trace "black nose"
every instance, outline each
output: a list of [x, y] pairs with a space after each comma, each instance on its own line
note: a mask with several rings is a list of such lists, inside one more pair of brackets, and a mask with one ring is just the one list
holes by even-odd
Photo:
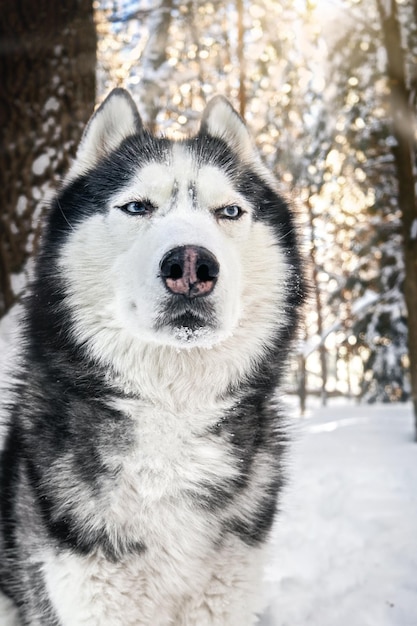
[[179, 246], [169, 251], [163, 258], [160, 265], [161, 277], [165, 284], [168, 290], [175, 294], [183, 295], [192, 298], [208, 295], [214, 288], [219, 272], [219, 265], [215, 256], [208, 250], [202, 247], [194, 246]]

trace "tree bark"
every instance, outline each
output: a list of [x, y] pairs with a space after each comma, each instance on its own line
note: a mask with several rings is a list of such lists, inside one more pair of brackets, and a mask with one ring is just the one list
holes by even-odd
[[390, 92], [390, 99], [393, 133], [397, 144], [393, 149], [398, 181], [398, 200], [402, 215], [405, 270], [404, 292], [408, 317], [408, 341], [411, 385], [417, 440], [417, 209], [414, 166], [416, 154], [415, 127], [415, 119], [409, 85], [407, 83], [405, 55], [401, 43], [401, 34], [397, 11], [396, 0], [377, 0], [387, 57], [387, 75]]
[[149, 36], [140, 60], [143, 70], [143, 74], [140, 86], [140, 110], [144, 121], [146, 125], [151, 131], [155, 131], [156, 119], [160, 106], [159, 101], [165, 89], [166, 81], [163, 73], [167, 71], [167, 50], [168, 36], [172, 18], [173, 0], [161, 0], [159, 5], [152, 12], [149, 19]]
[[95, 90], [96, 36], [91, 0], [3, 0], [0, 13], [0, 74], [1, 78], [0, 101], [0, 316], [13, 304], [16, 294], [12, 284], [12, 276], [21, 272], [36, 243], [39, 218], [47, 201], [48, 187], [60, 178], [68, 165], [69, 156], [73, 156], [84, 126], [94, 107]]
[[245, 119], [246, 109], [246, 100], [245, 77], [246, 72], [245, 69], [244, 40], [244, 4], [243, 0], [237, 0], [236, 4], [237, 10], [237, 54], [239, 66], [239, 92], [238, 96], [239, 104], [239, 113], [243, 120]]
[[312, 264], [312, 284], [316, 306], [317, 320], [317, 334], [321, 339], [319, 347], [319, 356], [322, 382], [321, 389], [321, 396], [322, 406], [327, 406], [327, 380], [328, 376], [327, 363], [327, 352], [323, 338], [324, 325], [323, 322], [323, 309], [321, 299], [318, 271], [318, 265], [316, 255], [315, 234], [313, 208], [308, 198], [307, 204], [310, 233], [310, 256]]

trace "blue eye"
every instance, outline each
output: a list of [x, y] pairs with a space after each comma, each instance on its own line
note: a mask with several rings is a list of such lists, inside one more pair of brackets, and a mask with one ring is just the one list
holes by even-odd
[[130, 215], [134, 215], [141, 216], [150, 214], [154, 209], [153, 205], [147, 201], [132, 201], [128, 203], [119, 207], [122, 211]]
[[229, 205], [216, 210], [216, 216], [221, 219], [226, 219], [235, 220], [241, 217], [243, 213], [242, 209], [236, 205]]

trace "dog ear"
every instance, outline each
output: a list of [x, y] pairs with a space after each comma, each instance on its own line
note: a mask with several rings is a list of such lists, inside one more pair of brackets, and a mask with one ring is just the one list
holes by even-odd
[[253, 160], [255, 149], [250, 135], [244, 122], [226, 98], [222, 96], [216, 96], [207, 105], [203, 113], [201, 124], [200, 133], [209, 135], [223, 140], [242, 160]]
[[208, 104], [203, 113], [200, 130], [201, 135], [208, 135], [223, 140], [242, 161], [249, 165], [262, 178], [267, 182], [269, 186], [277, 191], [277, 181], [269, 169], [265, 167], [245, 123], [226, 98], [219, 96], [215, 96]]
[[143, 129], [142, 121], [134, 101], [128, 92], [120, 87], [112, 90], [90, 119], [85, 129], [77, 151], [76, 158], [66, 178], [67, 181], [83, 174], [93, 167], [113, 150], [117, 148], [126, 137], [140, 133]]

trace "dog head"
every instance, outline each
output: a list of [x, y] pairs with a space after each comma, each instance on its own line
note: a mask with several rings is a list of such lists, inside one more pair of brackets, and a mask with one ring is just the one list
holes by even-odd
[[193, 138], [176, 142], [152, 136], [143, 128], [136, 106], [127, 92], [116, 88], [90, 119], [71, 169], [55, 202], [46, 236], [46, 251], [62, 240], [58, 257], [59, 273], [65, 284], [65, 301], [71, 309], [75, 336], [96, 353], [105, 352], [110, 343], [123, 337], [126, 345], [134, 342], [188, 348], [210, 348], [235, 336], [235, 341], [247, 341], [250, 333], [261, 343], [260, 336], [269, 336], [288, 319], [292, 288], [291, 277], [295, 252], [293, 228], [288, 206], [276, 192], [274, 180], [259, 158], [243, 121], [224, 98], [218, 97], [211, 101], [204, 112], [199, 133]]

